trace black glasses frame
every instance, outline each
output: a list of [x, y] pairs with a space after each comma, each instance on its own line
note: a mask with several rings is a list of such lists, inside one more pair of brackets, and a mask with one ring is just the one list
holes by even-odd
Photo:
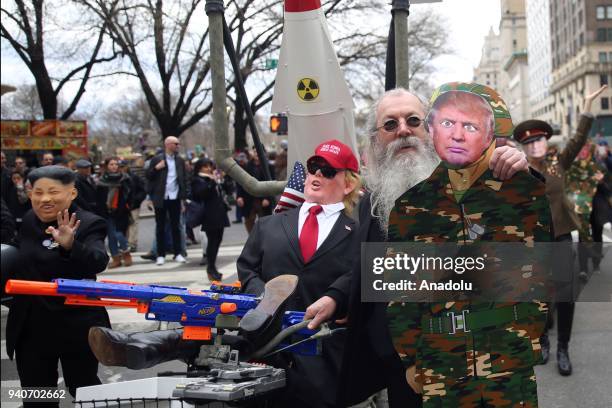
[[[399, 121], [396, 119], [387, 119], [382, 126], [376, 128], [376, 131], [383, 129], [388, 132], [393, 132], [399, 128]], [[405, 119], [406, 125], [411, 128], [417, 128], [425, 121], [417, 116], [410, 116]]]

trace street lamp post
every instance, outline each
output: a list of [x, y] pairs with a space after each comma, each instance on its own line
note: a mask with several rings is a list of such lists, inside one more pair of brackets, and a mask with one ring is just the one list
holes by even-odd
[[408, 20], [410, 1], [408, 0], [393, 0], [391, 12], [393, 16], [395, 39], [394, 47], [395, 57], [396, 87], [402, 87], [408, 89], [409, 85], [409, 66], [408, 43]]
[[[285, 182], [271, 181], [259, 181], [242, 169], [231, 156], [231, 152], [229, 146], [228, 125], [225, 82], [224, 51], [224, 5], [223, 0], [206, 0], [205, 7], [209, 20], [210, 59], [213, 103], [213, 123], [215, 146], [215, 160], [218, 166], [243, 187], [250, 194], [257, 197], [265, 197], [280, 194], [283, 190]], [[238, 75], [239, 71], [234, 74]]]
[[[409, 88], [409, 63], [408, 40], [408, 20], [410, 4], [431, 3], [443, 1], [441, 0], [393, 0], [391, 10], [393, 18], [393, 60], [395, 71], [395, 76], [394, 81], [387, 80], [387, 90], [397, 87]], [[387, 73], [391, 72], [388, 68]], [[387, 64], [391, 63], [389, 60]]]

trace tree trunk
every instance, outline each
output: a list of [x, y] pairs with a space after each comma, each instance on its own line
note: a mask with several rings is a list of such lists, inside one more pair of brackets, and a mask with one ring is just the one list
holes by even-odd
[[175, 122], [172, 118], [158, 118], [158, 122], [160, 127], [161, 133], [162, 143], [166, 137], [170, 136], [174, 136], [180, 138], [179, 124]]
[[43, 114], [43, 119], [57, 119], [57, 97], [54, 90], [49, 76], [43, 62], [34, 62], [33, 59], [32, 68], [32, 73], [35, 79], [39, 99]]

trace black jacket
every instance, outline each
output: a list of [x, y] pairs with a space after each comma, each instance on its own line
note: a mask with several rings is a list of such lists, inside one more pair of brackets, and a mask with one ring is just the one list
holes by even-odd
[[[386, 311], [387, 303], [361, 303], [361, 262], [356, 262], [353, 270], [350, 295], [349, 318], [347, 340], [344, 350], [344, 355], [339, 388], [339, 406], [347, 406], [359, 403], [382, 389], [387, 388], [390, 407], [421, 407], [421, 398], [408, 385], [405, 378], [405, 370], [399, 357], [394, 348], [388, 327]], [[385, 238], [380, 230], [377, 219], [371, 215], [371, 197], [369, 193], [363, 196], [359, 205], [359, 236], [361, 242], [384, 242]]]
[[0, 242], [3, 244], [11, 244], [14, 239], [16, 230], [14, 218], [4, 200], [4, 198], [1, 198], [1, 207], [0, 230], [1, 231], [0, 238]]
[[[18, 226], [26, 212], [31, 209], [31, 203], [29, 199], [24, 202], [20, 202], [19, 193], [18, 187], [14, 186], [12, 190], [9, 190], [8, 195], [5, 199], [6, 204], [10, 212], [13, 216]], [[26, 194], [22, 189], [21, 193]]]
[[127, 173], [130, 178], [132, 186], [132, 202], [131, 209], [139, 209], [142, 203], [145, 199], [147, 195], [146, 187], [146, 183], [144, 179], [136, 173], [130, 171]]
[[[45, 232], [47, 227], [56, 223], [42, 223], [31, 210], [25, 215], [18, 239], [20, 262], [21, 267], [15, 271], [10, 271], [12, 278], [17, 279], [48, 282], [57, 278], [95, 280], [97, 274], [105, 270], [109, 260], [104, 243], [107, 228], [105, 220], [74, 205], [70, 209], [71, 213], [76, 211], [77, 218], [81, 223], [76, 233], [73, 247], [69, 252], [59, 247], [50, 250], [41, 243], [50, 237]], [[96, 325], [110, 326], [106, 310], [102, 307], [84, 307], [64, 305], [64, 297], [51, 297], [16, 295], [11, 302], [6, 327], [6, 340], [7, 354], [12, 358], [16, 346], [31, 324], [52, 327], [58, 327], [68, 321], [75, 328], [87, 328]], [[51, 330], [49, 336], [60, 335]], [[41, 338], [41, 348], [46, 344]]]
[[[263, 209], [264, 215], [271, 215], [274, 207], [274, 196], [259, 198], [251, 195], [239, 184], [237, 184], [236, 197], [244, 199], [244, 205], [242, 208], [242, 214], [246, 216], [250, 213], [254, 202], [257, 200], [262, 201], [260, 200], [266, 199], [270, 202], [269, 206]], [[245, 167], [245, 171], [258, 180], [261, 181], [265, 180], [262, 165], [256, 165], [254, 161], [250, 160]], [[274, 178], [274, 168], [270, 166], [270, 170], [273, 180]]]
[[[304, 264], [299, 246], [298, 231], [299, 209], [293, 209], [280, 214], [261, 218], [255, 225], [237, 262], [238, 275], [245, 292], [258, 295], [263, 292], [265, 283], [274, 277], [284, 274], [298, 275], [299, 280], [296, 292], [288, 302], [287, 310], [303, 311], [311, 304], [326, 294], [336, 300], [338, 308], [337, 317], [343, 316], [346, 311], [350, 281], [350, 272], [356, 258], [355, 253], [359, 250], [357, 228], [356, 222], [344, 214], [340, 215], [329, 235], [307, 264]], [[288, 370], [288, 386], [283, 393], [287, 406], [298, 407], [304, 406], [311, 407], [336, 406], [336, 386], [342, 359], [343, 333], [338, 333], [323, 341], [321, 356], [302, 356], [285, 353], [283, 357]]]
[[[148, 190], [155, 208], [162, 208], [165, 196], [166, 182], [168, 171], [168, 163], [160, 170], [156, 170], [155, 167], [161, 160], [165, 160], [165, 153], [162, 153], [152, 158], [146, 171], [146, 175], [148, 183]], [[187, 198], [186, 183], [186, 174], [184, 161], [179, 155], [175, 155], [175, 161], [178, 185], [179, 189], [177, 199], [183, 200]]]
[[198, 175], [194, 175], [191, 186], [191, 190], [192, 198], [196, 201], [203, 204], [205, 209], [201, 223], [201, 229], [204, 231], [224, 228], [230, 226], [229, 219], [227, 213], [229, 209], [224, 198], [224, 193], [227, 193], [228, 188], [226, 184], [219, 184], [213, 178]]
[[99, 197], [96, 190], [96, 186], [95, 182], [91, 176], [85, 176], [77, 173], [75, 183], [78, 194], [74, 202], [80, 208], [98, 215], [103, 215], [105, 201], [100, 202]]
[[[99, 215], [107, 219], [112, 219], [115, 223], [117, 230], [126, 234], [128, 229], [131, 217], [131, 212], [133, 204], [132, 183], [130, 178], [127, 174], [121, 173], [114, 173], [120, 179], [114, 180], [110, 177], [110, 172], [102, 176], [98, 182], [96, 189], [98, 199], [102, 208]], [[117, 186], [119, 195], [116, 204], [109, 196], [109, 192]]]
[[0, 170], [0, 195], [6, 201], [10, 194], [15, 188], [13, 183], [11, 179], [11, 170], [3, 166]]

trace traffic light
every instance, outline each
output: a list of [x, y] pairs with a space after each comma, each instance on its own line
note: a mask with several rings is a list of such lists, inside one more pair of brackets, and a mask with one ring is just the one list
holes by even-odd
[[279, 135], [287, 135], [288, 127], [287, 116], [280, 114], [270, 116], [270, 131]]

